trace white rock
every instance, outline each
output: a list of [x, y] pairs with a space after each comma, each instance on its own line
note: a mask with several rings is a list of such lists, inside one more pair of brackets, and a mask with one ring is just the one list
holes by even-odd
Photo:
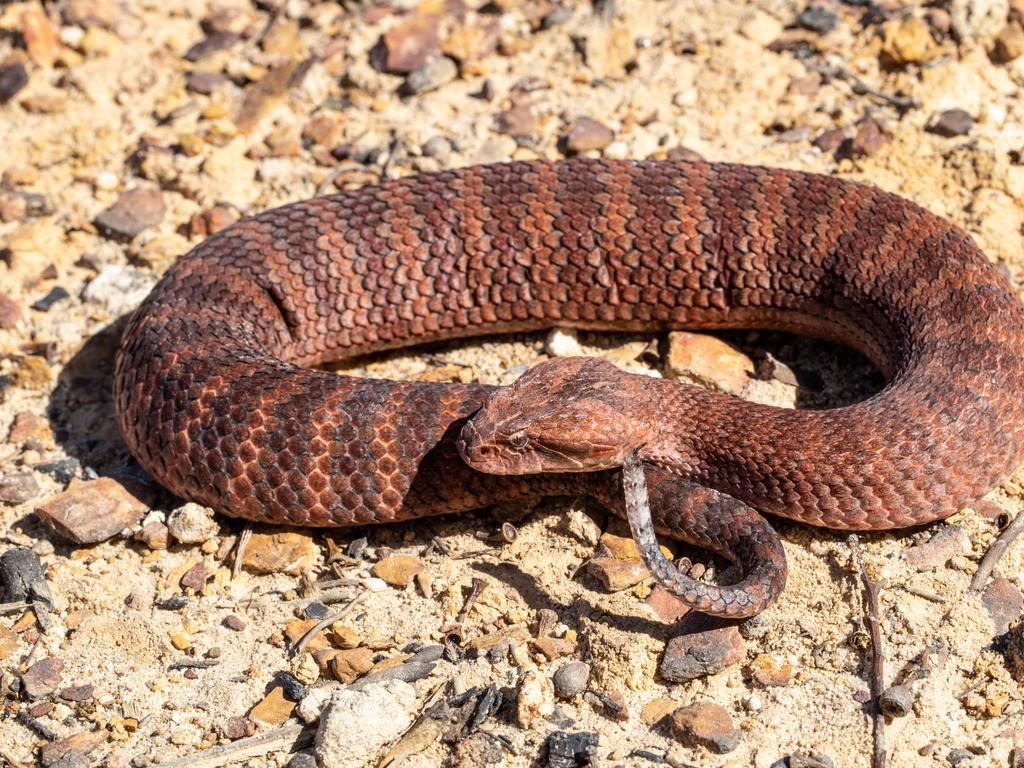
[[412, 724], [416, 705], [416, 692], [413, 686], [401, 680], [393, 680], [356, 691], [345, 689], [334, 694], [323, 712], [315, 741], [315, 754], [319, 765], [334, 768], [362, 768], [367, 765], [375, 765], [381, 749], [401, 734]]
[[299, 717], [305, 722], [311, 724], [320, 720], [324, 709], [330, 699], [337, 690], [337, 686], [326, 686], [324, 687], [310, 688], [307, 694], [299, 703], [296, 710]]
[[782, 22], [762, 10], [758, 10], [740, 25], [740, 33], [750, 40], [761, 45], [766, 46], [778, 38], [784, 28]]
[[98, 173], [93, 184], [97, 190], [108, 191], [116, 189], [120, 183], [118, 176], [114, 173], [110, 171], [105, 170]]
[[131, 266], [116, 265], [105, 268], [87, 285], [82, 294], [82, 298], [87, 302], [100, 305], [113, 315], [121, 315], [135, 308], [149, 293], [156, 281], [156, 277], [147, 272]]
[[583, 543], [592, 546], [597, 544], [602, 533], [599, 525], [585, 512], [579, 509], [571, 509], [566, 516], [565, 523], [566, 530], [569, 534], [578, 539]]
[[167, 524], [170, 534], [181, 544], [197, 544], [205, 542], [217, 534], [219, 528], [213, 518], [213, 510], [195, 503], [190, 502], [172, 511], [168, 517]]
[[545, 351], [550, 355], [556, 357], [561, 357], [578, 356], [582, 354], [575, 329], [567, 328], [555, 328], [550, 331], [545, 343]]
[[523, 675], [519, 686], [516, 710], [516, 717], [518, 725], [525, 730], [539, 717], [545, 717], [553, 713], [555, 704], [555, 696], [553, 683], [548, 677], [535, 670], [531, 670]]

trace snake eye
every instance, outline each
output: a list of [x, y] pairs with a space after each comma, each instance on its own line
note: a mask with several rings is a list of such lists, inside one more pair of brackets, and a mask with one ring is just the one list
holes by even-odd
[[529, 441], [527, 435], [522, 430], [509, 436], [510, 445], [516, 450], [523, 450], [527, 445]]

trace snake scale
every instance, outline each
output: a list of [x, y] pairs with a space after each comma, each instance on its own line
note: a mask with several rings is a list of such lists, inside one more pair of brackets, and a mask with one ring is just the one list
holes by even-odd
[[[465, 511], [502, 501], [545, 495], [591, 495], [624, 515], [622, 463], [628, 451], [640, 450], [655, 526], [663, 533], [712, 549], [739, 563], [745, 578], [729, 588], [684, 580], [675, 590], [703, 610], [731, 615], [755, 614], [779, 594], [786, 574], [782, 547], [758, 510], [832, 528], [877, 529], [915, 525], [944, 517], [992, 488], [1024, 460], [1024, 309], [1009, 283], [962, 230], [908, 201], [870, 186], [812, 174], [728, 163], [583, 160], [508, 163], [418, 175], [288, 205], [240, 220], [178, 259], [130, 319], [115, 360], [115, 408], [123, 437], [141, 465], [174, 494], [253, 521], [312, 526], [360, 525]], [[325, 362], [423, 342], [554, 327], [626, 331], [760, 327], [791, 331], [848, 344], [866, 354], [888, 378], [879, 394], [851, 406], [817, 411], [770, 408], [682, 384], [619, 373], [608, 365], [580, 359], [543, 363], [510, 387], [361, 379], [309, 368]]]

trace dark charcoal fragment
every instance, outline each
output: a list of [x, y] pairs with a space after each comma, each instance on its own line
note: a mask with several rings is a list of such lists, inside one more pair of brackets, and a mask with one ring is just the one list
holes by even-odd
[[70, 295], [67, 290], [60, 286], [55, 286], [42, 298], [38, 300], [31, 305], [32, 309], [39, 311], [46, 312], [55, 304], [68, 298]]
[[548, 737], [548, 768], [575, 768], [588, 765], [596, 755], [599, 738], [597, 732], [584, 732], [570, 733], [563, 731], [555, 731]]

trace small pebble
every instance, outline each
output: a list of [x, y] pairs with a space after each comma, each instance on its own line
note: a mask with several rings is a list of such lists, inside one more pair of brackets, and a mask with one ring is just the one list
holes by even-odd
[[115, 204], [96, 216], [95, 223], [100, 230], [109, 236], [117, 238], [132, 239], [144, 230], [160, 223], [163, 219], [166, 209], [162, 194], [159, 189], [144, 187], [135, 187], [121, 194]]
[[186, 53], [184, 57], [189, 62], [197, 62], [204, 58], [234, 45], [240, 38], [237, 33], [226, 31], [215, 31], [202, 40], [191, 47]]
[[5, 477], [0, 478], [0, 501], [9, 504], [20, 504], [31, 500], [37, 496], [41, 490], [32, 472], [22, 472]]
[[751, 661], [750, 669], [751, 677], [755, 682], [764, 687], [779, 687], [787, 685], [791, 680], [795, 671], [792, 664], [781, 660], [771, 654], [760, 654]]
[[222, 737], [231, 740], [235, 740], [243, 738], [249, 735], [249, 722], [246, 717], [236, 716], [227, 719], [218, 729]]
[[328, 614], [328, 607], [321, 601], [314, 600], [305, 605], [302, 612], [304, 619], [320, 620]]
[[255, 533], [251, 538], [243, 559], [243, 566], [251, 572], [259, 574], [285, 573], [293, 575], [298, 575], [312, 566], [318, 552], [318, 548], [310, 534], [293, 531], [282, 531], [275, 533]]
[[77, 544], [89, 544], [106, 540], [138, 522], [148, 509], [147, 505], [134, 496], [123, 485], [111, 478], [106, 477], [79, 483], [67, 491], [49, 499], [38, 507], [37, 512], [40, 519], [60, 537]]
[[715, 336], [678, 331], [669, 334], [669, 343], [665, 372], [667, 378], [688, 380], [731, 394], [740, 394], [755, 372], [754, 364], [748, 356]]
[[1024, 606], [1024, 595], [1018, 587], [1011, 580], [1004, 577], [996, 577], [986, 586], [981, 597], [982, 603], [992, 619], [996, 635], [1001, 635], [1007, 631], [1011, 623], [1020, 616]]
[[928, 125], [927, 131], [947, 138], [967, 135], [972, 129], [974, 122], [973, 117], [963, 109], [952, 109], [943, 112], [932, 122]]
[[571, 153], [578, 153], [603, 149], [609, 145], [615, 137], [614, 132], [603, 124], [589, 117], [580, 117], [573, 122], [564, 136], [566, 149]]
[[591, 666], [585, 662], [575, 661], [564, 665], [555, 672], [552, 678], [555, 692], [558, 697], [564, 699], [570, 699], [582, 693], [586, 688], [590, 676]]
[[791, 753], [788, 757], [788, 768], [834, 768], [834, 762], [830, 756], [816, 750], [802, 749]]
[[618, 592], [634, 586], [646, 580], [650, 574], [641, 561], [620, 560], [615, 558], [592, 558], [587, 567], [588, 572], [600, 581], [605, 590], [609, 592]]
[[61, 689], [58, 695], [62, 699], [66, 701], [77, 702], [83, 702], [93, 698], [94, 689], [93, 685], [89, 684], [84, 685], [68, 687]]
[[838, 16], [832, 11], [820, 5], [811, 5], [799, 13], [796, 18], [796, 22], [799, 26], [819, 34], [826, 34], [834, 29], [838, 22]]
[[970, 553], [972, 549], [971, 541], [967, 533], [959, 524], [949, 524], [941, 527], [931, 536], [927, 542], [910, 547], [903, 551], [903, 558], [909, 565], [919, 570], [932, 570], [945, 566], [953, 557]]
[[0, 65], [0, 104], [5, 103], [14, 97], [28, 82], [28, 74], [24, 64], [17, 62]]
[[291, 717], [295, 709], [296, 703], [285, 697], [284, 689], [278, 685], [271, 689], [264, 699], [254, 706], [248, 714], [248, 718], [254, 722], [268, 726], [280, 725]]
[[684, 682], [714, 674], [742, 660], [745, 655], [745, 645], [736, 625], [701, 614], [688, 614], [681, 624], [682, 633], [669, 640], [659, 666], [659, 675], [668, 682]]
[[370, 52], [370, 62], [378, 70], [394, 74], [408, 74], [422, 67], [430, 60], [441, 56], [442, 51], [438, 34], [438, 17], [431, 14], [413, 13], [384, 33]]
[[274, 682], [281, 686], [284, 696], [292, 701], [298, 702], [307, 694], [306, 686], [302, 683], [292, 674], [288, 672], [279, 672], [274, 675]]
[[4, 294], [0, 292], [0, 329], [5, 330], [9, 330], [15, 328], [22, 316], [22, 310], [20, 305], [15, 301]]
[[1005, 64], [1014, 60], [1024, 54], [1024, 29], [1020, 24], [1012, 22], [1005, 25], [995, 38], [992, 53], [993, 57], [997, 62]]
[[316, 760], [313, 754], [309, 752], [299, 752], [291, 757], [291, 758], [285, 766], [285, 768], [317, 768]]
[[415, 95], [434, 90], [454, 80], [458, 74], [458, 68], [452, 59], [442, 56], [432, 60], [410, 73], [405, 82], [405, 89], [408, 94]]
[[22, 690], [27, 699], [36, 699], [51, 694], [61, 682], [64, 663], [60, 657], [47, 657], [29, 666], [21, 675]]
[[554, 687], [551, 681], [539, 672], [532, 670], [523, 675], [519, 684], [516, 705], [516, 721], [520, 728], [525, 730], [530, 728], [531, 724], [538, 718], [546, 717], [554, 711], [555, 702], [554, 697]]
[[192, 92], [204, 95], [211, 95], [215, 90], [228, 82], [228, 78], [223, 74], [219, 72], [203, 71], [195, 71], [187, 74], [186, 79], [186, 88]]
[[198, 504], [190, 502], [185, 504], [169, 513], [167, 520], [167, 525], [170, 535], [178, 542], [182, 544], [202, 544], [217, 535], [218, 526], [213, 517], [213, 512], [208, 508]]
[[450, 156], [452, 149], [450, 142], [444, 136], [434, 136], [424, 143], [421, 148], [421, 151], [424, 156], [436, 159], [440, 162], [446, 161]]
[[414, 576], [423, 570], [423, 564], [418, 558], [408, 555], [391, 555], [377, 562], [373, 567], [372, 571], [374, 575], [394, 587], [404, 587], [410, 583]]
[[672, 712], [670, 722], [673, 734], [685, 745], [703, 747], [720, 755], [734, 750], [740, 742], [741, 733], [734, 728], [730, 714], [721, 706], [713, 702], [697, 702]]
[[183, 589], [190, 589], [197, 593], [201, 591], [205, 585], [207, 580], [212, 576], [207, 570], [206, 566], [203, 562], [199, 562], [187, 570], [178, 582]]

